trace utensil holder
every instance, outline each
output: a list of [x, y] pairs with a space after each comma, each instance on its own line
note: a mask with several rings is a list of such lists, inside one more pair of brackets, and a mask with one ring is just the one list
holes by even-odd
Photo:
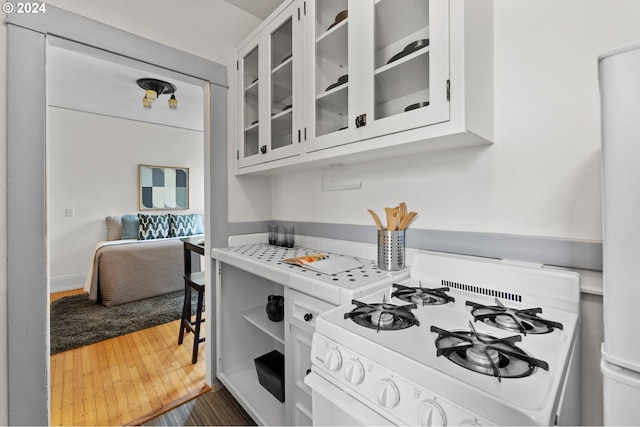
[[400, 230], [390, 231], [383, 229], [378, 231], [378, 269], [389, 271], [394, 271], [403, 269], [405, 265], [405, 230]]

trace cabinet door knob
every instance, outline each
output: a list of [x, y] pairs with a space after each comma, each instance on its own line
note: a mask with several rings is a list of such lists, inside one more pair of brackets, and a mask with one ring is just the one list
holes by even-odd
[[355, 124], [357, 128], [364, 126], [366, 126], [366, 114], [362, 114], [362, 115], [357, 116], [355, 120]]
[[311, 369], [309, 369], [311, 368], [307, 369], [306, 374], [307, 375], [309, 375], [311, 373]]
[[264, 154], [267, 152], [267, 147], [268, 146], [264, 145], [260, 147], [260, 151], [263, 155]]
[[311, 313], [306, 313], [303, 317], [306, 322], [307, 320], [307, 322], [311, 320], [312, 318], [313, 320], [313, 314]]

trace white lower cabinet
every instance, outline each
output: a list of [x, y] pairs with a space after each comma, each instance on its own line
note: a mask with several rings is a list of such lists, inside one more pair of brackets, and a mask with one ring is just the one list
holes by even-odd
[[[269, 295], [284, 295], [285, 289], [283, 285], [268, 280], [227, 264], [218, 263], [216, 282], [216, 340], [218, 360], [216, 375], [219, 379], [257, 423], [264, 425], [287, 425], [285, 405], [261, 384], [256, 366], [255, 359], [270, 353], [275, 350], [285, 356], [285, 321], [273, 322], [267, 317], [266, 306]], [[277, 375], [267, 373], [265, 377], [267, 385], [278, 390]], [[280, 383], [285, 379], [281, 378]], [[286, 386], [284, 390], [286, 396]]]
[[287, 411], [291, 425], [311, 425], [312, 421], [311, 389], [304, 382], [304, 378], [311, 370], [311, 346], [313, 333], [315, 329], [315, 320], [317, 316], [335, 306], [303, 293], [287, 288], [285, 295], [285, 301], [286, 305], [285, 316], [287, 323], [285, 327], [288, 332], [286, 351], [286, 358], [291, 362], [286, 364], [287, 372], [285, 381], [289, 390], [288, 396], [291, 396], [290, 402], [286, 403]]
[[[311, 366], [311, 344], [317, 316], [335, 306], [242, 269], [217, 261], [216, 290], [216, 319], [217, 377], [259, 425], [312, 425], [311, 389], [303, 382]], [[276, 351], [284, 356], [284, 369], [279, 373], [262, 371], [262, 384], [255, 359]], [[283, 295], [285, 299], [284, 318], [278, 322], [271, 321], [267, 315], [266, 305], [270, 295]], [[280, 391], [281, 383], [284, 402], [275, 397]]]
[[310, 395], [296, 391], [292, 393], [293, 402], [292, 400], [292, 425], [299, 426], [313, 426], [312, 411], [312, 399]]

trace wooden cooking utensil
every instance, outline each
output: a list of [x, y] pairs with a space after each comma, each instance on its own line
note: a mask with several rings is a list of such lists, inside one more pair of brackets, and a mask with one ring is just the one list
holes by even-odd
[[407, 206], [405, 202], [401, 202], [399, 205], [399, 212], [400, 222], [407, 214]]
[[373, 210], [369, 209], [368, 210], [368, 211], [372, 217], [376, 225], [378, 230], [382, 230], [382, 224], [378, 216]]
[[402, 230], [406, 229], [415, 218], [418, 214], [415, 212], [409, 212], [409, 213], [405, 215], [400, 223], [399, 229]]
[[394, 231], [396, 230], [399, 223], [398, 213], [399, 211], [399, 207], [391, 208], [386, 207], [385, 210], [387, 218], [387, 230], [390, 231]]

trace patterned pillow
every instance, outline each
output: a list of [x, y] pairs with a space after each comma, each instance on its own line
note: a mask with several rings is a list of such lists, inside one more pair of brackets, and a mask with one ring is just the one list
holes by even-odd
[[169, 231], [169, 221], [167, 215], [154, 215], [138, 214], [139, 221], [138, 240], [145, 240], [165, 238], [168, 237]]
[[188, 236], [196, 234], [196, 227], [195, 214], [188, 214], [182, 215], [168, 214], [169, 220], [169, 237], [175, 237]]

